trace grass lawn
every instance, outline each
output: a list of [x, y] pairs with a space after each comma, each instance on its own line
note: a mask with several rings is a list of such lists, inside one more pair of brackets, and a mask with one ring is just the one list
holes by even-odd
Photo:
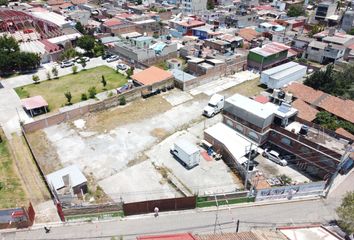
[[23, 205], [27, 206], [26, 196], [22, 187], [20, 179], [18, 177], [17, 173], [14, 168], [14, 163], [9, 152], [7, 143], [4, 139], [0, 144], [0, 209], [5, 208], [9, 208], [18, 206], [19, 207]]
[[81, 94], [85, 93], [89, 97], [88, 89], [95, 86], [97, 93], [104, 91], [101, 81], [103, 74], [107, 83], [106, 88], [107, 90], [116, 88], [122, 86], [127, 82], [127, 78], [123, 75], [106, 66], [100, 66], [98, 67], [78, 72], [77, 74], [71, 74], [59, 78], [50, 80], [37, 84], [33, 84], [21, 87], [15, 89], [20, 98], [25, 98], [32, 96], [41, 95], [48, 102], [50, 110], [54, 111], [63, 106], [67, 103], [67, 100], [63, 93], [70, 91], [72, 96], [71, 103], [76, 103], [81, 101]]

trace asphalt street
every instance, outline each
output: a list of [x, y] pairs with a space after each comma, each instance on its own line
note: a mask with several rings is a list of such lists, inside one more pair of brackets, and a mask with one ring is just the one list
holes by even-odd
[[[263, 228], [268, 229], [273, 229], [280, 226], [297, 225], [302, 225], [311, 223], [326, 223], [337, 218], [335, 208], [339, 205], [344, 194], [348, 191], [354, 190], [354, 170], [344, 178], [339, 178], [341, 181], [334, 185], [335, 187], [330, 193], [328, 199], [322, 199], [303, 201], [286, 202], [275, 204], [256, 206], [233, 206], [230, 210], [227, 206], [217, 211], [216, 208], [202, 209], [186, 211], [161, 213], [159, 217], [154, 217], [153, 214], [126, 217], [122, 219], [116, 219], [111, 221], [91, 222], [75, 224], [61, 224], [52, 226], [50, 233], [46, 234], [42, 226], [35, 226], [30, 229], [7, 232], [0, 233], [0, 239], [88, 239], [111, 239], [112, 236], [118, 237], [123, 236], [124, 239], [136, 239], [136, 236], [158, 234], [189, 232], [203, 234], [217, 232], [215, 233], [232, 232], [236, 230], [236, 221], [240, 219], [240, 231]], [[215, 220], [218, 215], [218, 221]]]

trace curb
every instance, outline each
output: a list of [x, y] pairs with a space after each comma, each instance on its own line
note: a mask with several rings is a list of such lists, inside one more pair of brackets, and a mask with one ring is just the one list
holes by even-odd
[[[0, 230], [0, 236], [2, 232], [3, 233], [17, 232], [21, 231], [22, 232], [26, 231], [37, 230], [45, 227], [57, 227], [74, 226], [86, 224], [92, 223], [91, 224], [107, 222], [120, 221], [127, 221], [137, 219], [151, 218], [154, 217], [154, 213], [148, 213], [146, 214], [134, 215], [109, 219], [89, 222], [87, 221], [59, 222], [39, 223], [25, 229], [6, 229]], [[244, 208], [264, 206], [279, 204], [285, 204], [308, 201], [314, 201], [322, 199], [322, 197], [318, 196], [317, 197], [305, 198], [290, 200], [281, 200], [261, 202], [234, 204], [229, 206], [225, 205], [220, 206], [218, 210], [228, 210], [240, 208]], [[162, 212], [158, 214], [162, 217], [179, 214], [180, 213], [188, 213], [209, 212], [216, 211], [217, 207], [213, 206], [213, 207], [198, 208], [186, 210]]]

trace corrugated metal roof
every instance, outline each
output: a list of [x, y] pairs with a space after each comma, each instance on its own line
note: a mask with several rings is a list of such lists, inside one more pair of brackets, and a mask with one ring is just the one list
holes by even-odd
[[263, 48], [258, 47], [251, 49], [250, 52], [252, 52], [256, 53], [265, 57], [282, 52], [283, 51], [290, 49], [290, 47], [286, 45], [280, 43], [274, 42], [267, 44], [262, 47]]
[[73, 165], [66, 167], [59, 170], [50, 174], [46, 175], [46, 178], [48, 183], [53, 185], [53, 186], [56, 190], [64, 187], [65, 185], [64, 186], [63, 176], [69, 175], [70, 179], [71, 187], [74, 187], [83, 183], [87, 182], [87, 180], [77, 165]]

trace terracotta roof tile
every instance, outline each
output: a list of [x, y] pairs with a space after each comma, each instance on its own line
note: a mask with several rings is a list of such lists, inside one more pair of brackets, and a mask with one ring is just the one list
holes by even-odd
[[323, 109], [339, 117], [352, 123], [354, 123], [354, 101], [350, 100], [345, 100], [329, 95], [329, 96], [325, 98], [321, 101], [319, 102], [318, 106]]
[[316, 90], [303, 84], [294, 82], [287, 87], [286, 86], [286, 91], [287, 91], [293, 94], [294, 96], [295, 97], [304, 101], [310, 104], [314, 104], [324, 93], [322, 91]]
[[109, 27], [110, 27], [122, 24], [122, 21], [118, 19], [114, 18], [113, 18], [106, 20], [103, 24], [104, 26]]
[[250, 232], [241, 232], [239, 233], [231, 233], [215, 234], [197, 235], [195, 236], [197, 240], [260, 240], [254, 233]]
[[298, 116], [298, 117], [307, 121], [312, 122], [316, 117], [316, 115], [319, 111], [300, 99], [296, 99], [292, 104], [293, 107], [299, 111]]
[[22, 102], [23, 107], [27, 109], [28, 110], [30, 110], [46, 106], [48, 106], [48, 104], [45, 99], [42, 96], [38, 95], [40, 96], [29, 97], [31, 98], [26, 98], [21, 100]]
[[338, 128], [335, 132], [338, 134], [342, 135], [343, 136], [351, 139], [354, 140], [354, 135], [342, 128]]
[[166, 80], [173, 77], [172, 73], [169, 72], [154, 66], [153, 66], [131, 76], [132, 79], [144, 85], [149, 85]]

